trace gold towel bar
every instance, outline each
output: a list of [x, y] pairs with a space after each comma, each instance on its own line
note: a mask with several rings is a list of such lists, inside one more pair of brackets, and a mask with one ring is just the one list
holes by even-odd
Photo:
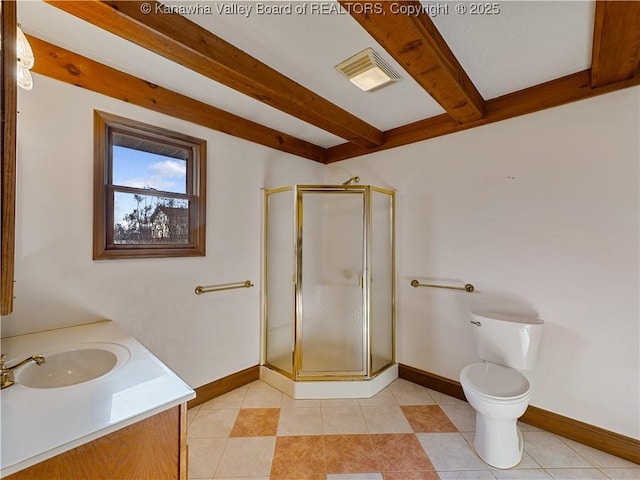
[[413, 279], [410, 284], [414, 287], [424, 287], [441, 288], [459, 290], [463, 290], [470, 293], [474, 291], [475, 287], [471, 284], [467, 284], [463, 287], [453, 286], [440, 285], [430, 284], [422, 284], [418, 282], [418, 280]]
[[197, 286], [195, 289], [195, 294], [200, 295], [206, 293], [227, 290], [241, 288], [249, 288], [255, 285], [249, 280], [245, 280], [247, 281], [241, 282], [224, 284], [207, 286]]

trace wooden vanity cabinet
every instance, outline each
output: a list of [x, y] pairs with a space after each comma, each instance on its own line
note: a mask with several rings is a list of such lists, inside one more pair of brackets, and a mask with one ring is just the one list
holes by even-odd
[[8, 476], [5, 480], [154, 480], [187, 480], [186, 413], [186, 404], [182, 404], [97, 439]]

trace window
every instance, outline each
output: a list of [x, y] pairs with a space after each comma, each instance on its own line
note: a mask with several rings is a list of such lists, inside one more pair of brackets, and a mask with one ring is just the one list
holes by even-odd
[[201, 256], [205, 254], [206, 141], [101, 112], [96, 111], [94, 117], [95, 138], [94, 183], [94, 260], [109, 259], [190, 256]]

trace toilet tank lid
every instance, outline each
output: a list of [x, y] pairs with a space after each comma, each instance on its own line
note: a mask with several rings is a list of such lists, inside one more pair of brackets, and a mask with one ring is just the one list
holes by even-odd
[[492, 320], [497, 320], [514, 323], [522, 324], [539, 325], [544, 324], [544, 320], [538, 318], [528, 317], [523, 315], [511, 314], [507, 314], [491, 312], [481, 311], [476, 311], [472, 312], [473, 317], [474, 316]]

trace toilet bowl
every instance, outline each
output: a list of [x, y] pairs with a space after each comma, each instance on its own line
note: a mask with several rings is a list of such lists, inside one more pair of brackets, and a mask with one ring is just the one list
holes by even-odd
[[466, 398], [476, 412], [476, 429], [474, 441], [474, 448], [483, 461], [497, 468], [507, 469], [516, 465], [521, 461], [523, 448], [522, 436], [517, 425], [517, 420], [525, 411], [531, 398], [529, 381], [517, 370], [490, 363], [483, 362], [469, 365], [462, 370], [460, 378]]
[[468, 402], [476, 412], [476, 429], [474, 441], [474, 447], [480, 458], [488, 464], [497, 468], [506, 469], [516, 466], [521, 460], [523, 451], [523, 439], [516, 420], [525, 413], [531, 397], [531, 383], [521, 370], [531, 370], [535, 364], [543, 320], [531, 320], [495, 315], [473, 313], [472, 316], [479, 356], [486, 361], [471, 364], [463, 368], [460, 374], [460, 382]]

